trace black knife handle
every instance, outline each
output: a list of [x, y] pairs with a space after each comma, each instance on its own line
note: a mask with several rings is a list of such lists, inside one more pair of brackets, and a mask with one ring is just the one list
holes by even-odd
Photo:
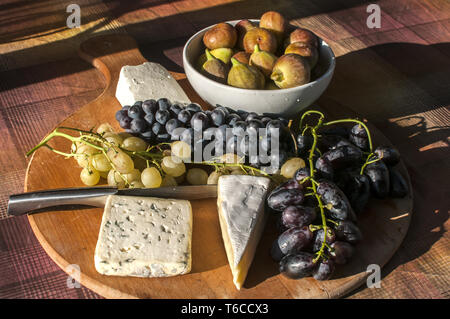
[[107, 196], [112, 195], [117, 193], [117, 188], [113, 187], [86, 187], [84, 188], [52, 189], [53, 190], [38, 191], [12, 195], [9, 198], [7, 213], [13, 216], [20, 216], [37, 210], [41, 211], [49, 208], [70, 205], [84, 205], [98, 207], [103, 207]]

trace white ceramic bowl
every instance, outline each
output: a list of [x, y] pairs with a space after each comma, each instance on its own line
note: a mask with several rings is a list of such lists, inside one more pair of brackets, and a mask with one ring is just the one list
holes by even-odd
[[[198, 58], [204, 50], [203, 37], [204, 33], [214, 26], [210, 26], [198, 32], [189, 39], [185, 45], [183, 51], [183, 62], [184, 68], [187, 78], [192, 86], [201, 98], [213, 106], [220, 105], [228, 107], [237, 110], [243, 110], [260, 114], [267, 113], [272, 113], [287, 117], [291, 117], [297, 114], [302, 110], [314, 103], [326, 89], [333, 75], [335, 66], [335, 57], [333, 52], [327, 43], [319, 38], [319, 60], [318, 65], [323, 71], [320, 77], [309, 83], [292, 88], [275, 90], [254, 90], [238, 88], [216, 82], [206, 77], [196, 70], [195, 65]], [[227, 22], [233, 26], [241, 20], [235, 20]], [[259, 23], [259, 20], [252, 20]]]

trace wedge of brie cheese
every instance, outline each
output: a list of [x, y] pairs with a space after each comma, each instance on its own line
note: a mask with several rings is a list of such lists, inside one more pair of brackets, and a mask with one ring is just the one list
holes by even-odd
[[189, 201], [183, 200], [111, 195], [107, 198], [95, 252], [95, 267], [98, 272], [105, 275], [147, 277], [164, 277], [190, 273], [191, 267], [192, 210]]
[[267, 214], [264, 209], [266, 197], [269, 190], [270, 180], [265, 177], [260, 177], [244, 175], [227, 175], [219, 177], [218, 186], [218, 207], [220, 226], [228, 260], [233, 276], [233, 281], [238, 290], [241, 288], [245, 280], [267, 220]]
[[191, 102], [181, 87], [168, 71], [164, 67], [157, 63], [146, 62], [140, 65], [134, 66], [123, 66], [120, 72], [119, 78], [116, 90], [116, 97], [122, 106], [128, 105], [132, 105], [137, 101], [144, 101], [148, 99], [153, 99], [166, 98], [173, 103], [180, 103], [185, 104]]

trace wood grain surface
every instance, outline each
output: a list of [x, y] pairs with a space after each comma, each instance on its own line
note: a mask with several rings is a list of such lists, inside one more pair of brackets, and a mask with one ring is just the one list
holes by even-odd
[[[370, 121], [387, 136], [400, 151], [411, 177], [414, 193], [414, 213], [404, 242], [382, 271], [381, 289], [369, 289], [363, 286], [346, 297], [353, 298], [449, 298], [450, 264], [448, 177], [450, 173], [448, 145], [450, 111], [450, 3], [445, 0], [352, 1], [328, 0], [308, 1], [286, 0], [186, 0], [168, 1], [160, 0], [114, 1], [90, 0], [76, 1], [81, 5], [82, 28], [68, 29], [66, 25], [66, 7], [73, 1], [36, 0], [32, 1], [11, 0], [0, 4], [0, 200], [0, 298], [97, 298], [101, 296], [82, 286], [78, 289], [69, 289], [66, 284], [67, 276], [46, 254], [32, 232], [27, 218], [8, 218], [5, 213], [9, 194], [22, 192], [28, 160], [23, 155], [56, 125], [99, 95], [105, 87], [104, 77], [91, 65], [78, 57], [77, 49], [81, 43], [95, 34], [110, 33], [130, 34], [136, 39], [145, 58], [160, 63], [170, 70], [182, 73], [182, 49], [186, 40], [198, 30], [216, 22], [252, 17], [257, 18], [268, 9], [279, 10], [293, 24], [310, 28], [329, 43], [336, 55], [336, 71], [330, 86], [318, 102], [337, 106], [344, 105]], [[381, 28], [369, 29], [366, 24], [367, 7], [372, 2], [381, 7]]]
[[[371, 264], [383, 266], [399, 247], [407, 231], [412, 213], [412, 194], [403, 199], [373, 200], [360, 219], [364, 240], [357, 248], [357, 252], [349, 265], [339, 267], [334, 280], [319, 282], [310, 277], [300, 280], [290, 280], [278, 273], [276, 263], [271, 260], [269, 253], [271, 245], [276, 236], [275, 222], [271, 221], [263, 236], [243, 289], [239, 292], [234, 287], [221, 236], [215, 199], [192, 201], [194, 219], [193, 244], [193, 268], [190, 274], [168, 278], [150, 279], [104, 276], [97, 273], [94, 267], [93, 258], [103, 209], [90, 209], [79, 211], [60, 211], [28, 215], [30, 224], [37, 238], [51, 258], [63, 269], [70, 273], [69, 265], [77, 264], [81, 271], [80, 283], [107, 298], [331, 298], [340, 297], [362, 284], [367, 274], [367, 266]], [[114, 96], [121, 67], [125, 65], [137, 65], [145, 61], [132, 38], [125, 35], [108, 35], [91, 38], [80, 46], [80, 55], [98, 68], [106, 78], [106, 88], [100, 96], [63, 121], [59, 126], [73, 127], [88, 129], [107, 121], [120, 130], [113, 116], [120, 106]], [[37, 150], [29, 165], [26, 177], [26, 191], [34, 191], [49, 188], [59, 188], [80, 186], [79, 169], [73, 160], [67, 160], [46, 149]], [[331, 104], [322, 105], [332, 119], [354, 116], [342, 106]], [[205, 105], [198, 97], [181, 74], [174, 74], [184, 86], [185, 91], [192, 100]], [[376, 144], [389, 144], [388, 140], [372, 126], [373, 137]], [[52, 144], [56, 149], [69, 149], [70, 143], [62, 139]], [[402, 174], [409, 179], [408, 173], [402, 163]]]

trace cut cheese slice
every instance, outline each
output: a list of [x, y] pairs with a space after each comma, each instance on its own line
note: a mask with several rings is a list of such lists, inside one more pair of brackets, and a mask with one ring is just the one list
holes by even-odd
[[234, 285], [240, 290], [245, 280], [267, 220], [267, 214], [265, 211], [265, 201], [269, 188], [270, 182], [269, 178], [244, 175], [227, 175], [219, 177], [218, 186], [218, 207], [220, 226], [228, 260], [232, 272]]
[[166, 98], [173, 103], [180, 103], [185, 104], [191, 102], [179, 84], [164, 67], [157, 63], [146, 62], [140, 65], [134, 66], [123, 66], [120, 72], [119, 79], [116, 90], [116, 97], [122, 106], [128, 105], [132, 105], [137, 101], [144, 101], [150, 99]]

